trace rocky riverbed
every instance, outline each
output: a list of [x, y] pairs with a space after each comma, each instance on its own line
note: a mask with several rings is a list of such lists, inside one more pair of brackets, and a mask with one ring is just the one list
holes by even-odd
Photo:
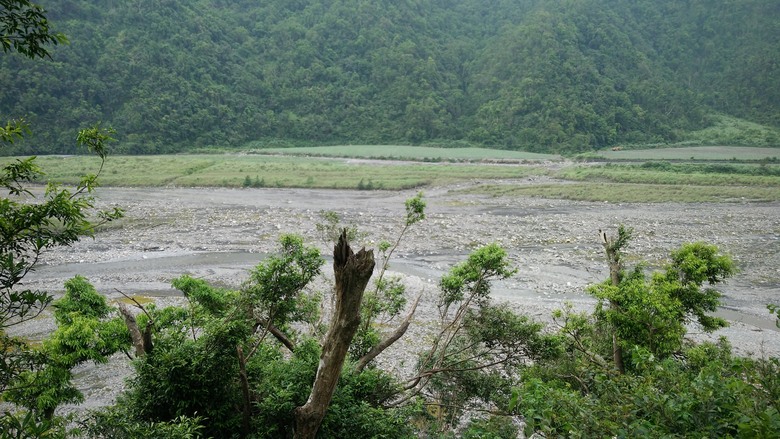
[[[731, 327], [709, 336], [693, 331], [690, 336], [699, 339], [727, 336], [739, 352], [759, 356], [780, 354], [780, 335], [764, 305], [780, 301], [780, 203], [657, 204], [629, 204], [578, 202], [534, 198], [498, 198], [466, 194], [460, 190], [480, 183], [473, 183], [425, 189], [427, 219], [409, 230], [390, 265], [392, 270], [406, 277], [410, 297], [422, 292], [424, 298], [416, 317], [416, 324], [435, 319], [436, 282], [440, 276], [478, 247], [495, 241], [507, 249], [518, 275], [493, 287], [493, 298], [541, 320], [548, 320], [551, 311], [570, 301], [576, 309], [591, 309], [595, 301], [585, 293], [586, 286], [605, 279], [608, 274], [598, 234], [599, 228], [614, 235], [619, 224], [635, 228], [635, 238], [628, 250], [630, 264], [642, 259], [659, 267], [669, 252], [684, 243], [701, 240], [717, 245], [735, 259], [741, 272], [722, 286], [724, 306], [720, 314], [731, 321]], [[245, 280], [247, 271], [276, 247], [280, 233], [297, 233], [329, 255], [330, 247], [315, 229], [323, 210], [335, 210], [346, 224], [354, 224], [365, 236], [360, 244], [372, 247], [382, 240], [395, 240], [404, 225], [404, 201], [416, 192], [344, 191], [289, 189], [144, 189], [100, 188], [98, 196], [99, 207], [119, 206], [126, 209], [126, 218], [101, 230], [95, 237], [47, 254], [39, 269], [24, 280], [27, 286], [59, 293], [65, 280], [77, 274], [83, 275], [112, 300], [120, 298], [122, 294], [145, 296], [164, 303], [175, 303], [179, 294], [169, 286], [172, 279], [186, 273], [225, 286], [238, 286]], [[117, 355], [108, 365], [86, 365], [77, 372], [87, 398], [86, 408], [109, 404], [122, 387], [123, 378], [131, 372], [125, 356]], [[44, 337], [54, 326], [47, 317], [13, 329], [31, 339]], [[412, 325], [407, 339], [423, 338], [426, 325]], [[401, 343], [395, 348], [407, 353], [409, 346]], [[387, 366], [403, 368], [396, 360]], [[327, 284], [327, 275], [318, 282]]]

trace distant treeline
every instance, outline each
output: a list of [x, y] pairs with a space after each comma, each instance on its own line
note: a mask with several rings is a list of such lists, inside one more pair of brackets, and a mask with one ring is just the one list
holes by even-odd
[[780, 128], [780, 3], [762, 0], [401, 0], [123, 0], [41, 0], [56, 31], [66, 33], [72, 44], [53, 48], [50, 61], [30, 61], [11, 53], [0, 56], [0, 115], [4, 119], [23, 116], [31, 122], [35, 137], [3, 153], [73, 153], [75, 130], [98, 121], [116, 128], [123, 153], [168, 153], [212, 146], [225, 147], [267, 143], [273, 146], [309, 143], [421, 144], [449, 142], [539, 152], [576, 152], [615, 144], [676, 142], [712, 123], [711, 114], [717, 112]]

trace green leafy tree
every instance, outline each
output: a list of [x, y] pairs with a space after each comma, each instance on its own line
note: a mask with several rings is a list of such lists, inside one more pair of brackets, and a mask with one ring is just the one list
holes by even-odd
[[[0, 290], [0, 335], [6, 343], [13, 344], [4, 334], [7, 327], [36, 317], [52, 299], [46, 292], [16, 289], [17, 285], [35, 266], [47, 249], [59, 246], [68, 246], [83, 236], [92, 234], [100, 224], [122, 217], [119, 209], [97, 212], [97, 221], [90, 221], [87, 215], [94, 210], [94, 200], [90, 194], [97, 186], [97, 179], [107, 156], [107, 143], [113, 140], [113, 130], [95, 127], [78, 132], [77, 143], [100, 157], [98, 173], [85, 175], [73, 191], [49, 183], [42, 197], [27, 188], [40, 180], [44, 173], [35, 162], [35, 157], [17, 160], [5, 166], [0, 174], [0, 186], [7, 195], [0, 199]], [[14, 51], [32, 58], [49, 56], [46, 45], [67, 41], [63, 35], [50, 32], [44, 9], [26, 0], [3, 0], [0, 4], [0, 36], [5, 52]], [[0, 142], [6, 148], [30, 133], [29, 124], [23, 119], [15, 119], [0, 128]]]
[[[375, 264], [373, 252], [362, 249], [355, 254], [349, 245], [345, 228], [334, 248], [334, 293], [335, 301], [333, 314], [329, 328], [322, 345], [322, 351], [314, 383], [306, 403], [295, 409], [295, 438], [312, 438], [316, 436], [333, 397], [349, 351], [353, 345], [354, 338], [361, 326], [361, 318], [366, 318], [370, 322], [380, 312], [388, 311], [393, 315], [398, 313], [403, 305], [398, 289], [391, 295], [380, 298], [379, 293], [383, 287], [381, 280], [387, 268], [389, 254], [386, 255], [371, 305], [367, 306], [363, 303], [366, 288], [374, 270]], [[366, 364], [403, 335], [416, 308], [416, 302], [408, 317], [395, 332], [375, 346], [358, 361], [356, 372], [361, 375]], [[409, 227], [425, 218], [425, 204], [422, 200], [422, 193], [406, 201], [406, 220], [398, 242]], [[397, 242], [390, 253], [398, 246]]]
[[123, 411], [112, 408], [102, 411], [97, 411], [90, 414], [89, 422], [84, 423], [83, 432], [86, 437], [105, 439], [136, 438], [193, 439], [203, 437], [203, 419], [199, 417], [189, 417], [181, 416], [169, 422], [135, 422], [127, 417]]
[[[5, 359], [0, 365], [5, 379], [1, 381], [6, 384], [23, 366], [13, 359], [25, 349], [16, 340], [6, 335], [7, 328], [38, 316], [53, 299], [47, 292], [16, 287], [24, 277], [33, 270], [48, 249], [70, 245], [85, 236], [92, 236], [99, 225], [121, 217], [122, 210], [97, 211], [95, 220], [88, 215], [94, 214], [94, 199], [91, 193], [97, 185], [97, 174], [85, 176], [74, 191], [49, 183], [42, 195], [34, 193], [27, 186], [38, 181], [44, 175], [33, 159], [19, 159], [3, 168], [0, 183], [8, 195], [0, 199], [0, 333], [5, 348], [1, 350]], [[105, 142], [111, 139], [106, 131], [96, 128], [79, 133], [79, 142], [95, 150], [100, 158], [101, 167], [106, 157]]]
[[380, 263], [377, 277], [374, 282], [374, 288], [367, 290], [364, 294], [361, 306], [361, 321], [360, 326], [350, 347], [350, 353], [358, 362], [357, 369], [362, 369], [387, 348], [404, 335], [414, 315], [421, 296], [417, 297], [406, 316], [396, 328], [383, 336], [380, 332], [377, 323], [387, 323], [396, 318], [401, 312], [406, 304], [406, 288], [400, 276], [387, 276], [392, 256], [411, 227], [425, 219], [425, 210], [426, 204], [423, 198], [423, 193], [419, 192], [415, 197], [410, 198], [405, 201], [405, 219], [403, 227], [394, 243], [383, 241], [379, 243]]
[[[639, 346], [662, 358], [677, 352], [681, 347], [688, 323], [697, 323], [706, 333], [727, 326], [726, 320], [708, 315], [717, 310], [721, 294], [712, 287], [735, 273], [735, 266], [729, 257], [718, 253], [717, 247], [699, 242], [684, 245], [671, 254], [671, 260], [663, 272], [654, 273], [648, 277], [641, 265], [630, 272], [621, 271], [615, 274], [612, 261], [610, 269], [613, 273], [613, 278], [590, 289], [591, 293], [599, 299], [595, 315], [612, 329], [623, 349]], [[629, 235], [625, 233], [619, 233], [625, 240], [617, 239], [624, 244]]]
[[[28, 188], [44, 175], [33, 158], [17, 160], [4, 167], [0, 176], [0, 184], [7, 193], [0, 201], [0, 394], [30, 410], [20, 421], [12, 412], [5, 412], [5, 421], [35, 430], [54, 425], [51, 416], [57, 405], [67, 401], [79, 401], [80, 395], [70, 384], [70, 368], [90, 358], [74, 357], [51, 345], [42, 351], [33, 349], [24, 341], [7, 333], [8, 328], [30, 320], [41, 314], [52, 301], [52, 297], [48, 292], [19, 287], [25, 276], [33, 270], [48, 250], [56, 247], [69, 246], [85, 236], [93, 236], [97, 226], [122, 217], [121, 209], [98, 211], [94, 208], [93, 190], [97, 187], [98, 173], [84, 176], [75, 189], [67, 189], [52, 183], [48, 184], [42, 194]], [[78, 142], [98, 154], [101, 170], [107, 154], [105, 143], [111, 140], [110, 131], [97, 127], [79, 132]], [[72, 327], [74, 340], [61, 342], [59, 346], [84, 342], [78, 340], [78, 334], [85, 334], [96, 328], [83, 326], [87, 322], [80, 318], [77, 325]]]
[[305, 246], [302, 238], [294, 235], [283, 235], [280, 239], [280, 251], [275, 257], [256, 266], [251, 272], [242, 292], [253, 307], [253, 315], [267, 332], [272, 328], [288, 331], [292, 322], [311, 321], [312, 305], [316, 305], [316, 298], [304, 293], [314, 277], [320, 274], [321, 267], [325, 262], [318, 250]]
[[439, 329], [430, 347], [421, 354], [416, 368], [417, 374], [407, 381], [407, 399], [420, 395], [436, 416], [433, 424], [440, 432], [454, 429], [467, 409], [496, 404], [507, 412], [510, 390], [516, 378], [512, 372], [526, 360], [547, 357], [556, 351], [558, 343], [555, 337], [542, 335], [542, 325], [490, 301], [491, 282], [510, 277], [517, 271], [510, 267], [505, 250], [493, 243], [474, 251], [466, 261], [454, 267], [440, 281], [440, 295], [438, 305], [440, 316]]
[[[287, 437], [297, 430], [294, 409], [306, 404], [320, 361], [321, 346], [311, 333], [302, 329], [318, 320], [319, 295], [309, 290], [310, 281], [319, 274], [323, 260], [317, 249], [305, 246], [299, 236], [287, 235], [280, 238], [280, 250], [253, 269], [248, 280], [239, 291], [224, 290], [209, 285], [204, 281], [184, 276], [173, 282], [191, 303], [186, 307], [147, 308], [138, 317], [138, 326], [143, 327], [152, 322], [152, 347], [134, 362], [136, 372], [127, 391], [116, 407], [99, 414], [92, 419], [89, 429], [95, 437], [110, 433], [122, 437], [133, 437], [133, 431], [156, 428], [168, 428], [181, 420], [208, 437], [227, 437], [257, 435], [264, 437]], [[327, 405], [329, 410], [320, 427], [321, 435], [341, 436], [350, 431], [357, 435], [402, 437], [409, 428], [399, 410], [388, 410], [382, 406], [396, 391], [390, 376], [371, 369], [356, 374], [351, 366], [340, 372], [343, 381]], [[120, 412], [127, 419], [127, 425], [117, 421]], [[315, 328], [313, 335], [320, 336], [321, 332]]]
[[[416, 303], [391, 333], [378, 335], [368, 347], [352, 348], [367, 339], [357, 337], [366, 318], [371, 329], [402, 309], [407, 292], [394, 282], [367, 287], [374, 270], [373, 252], [363, 250], [353, 253], [346, 239], [348, 231], [344, 229], [334, 249], [334, 296], [330, 310], [321, 307], [322, 294], [311, 290], [312, 279], [320, 275], [323, 259], [316, 249], [306, 246], [299, 236], [283, 235], [277, 252], [256, 266], [239, 290], [225, 290], [186, 276], [173, 281], [189, 302], [187, 306], [160, 308], [148, 306], [137, 316], [137, 328], [150, 328], [150, 342], [140, 341], [145, 347], [134, 363], [136, 372], [116, 406], [93, 416], [88, 429], [96, 438], [110, 431], [118, 437], [132, 437], [132, 431], [159, 426], [166, 429], [182, 419], [182, 428], [195, 427], [207, 437], [414, 437], [416, 426], [429, 423], [426, 407], [440, 407], [448, 413], [445, 420], [433, 422], [441, 431], [452, 430], [465, 409], [482, 403], [497, 404], [507, 414], [512, 379], [506, 375], [527, 359], [548, 357], [559, 348], [557, 338], [542, 335], [542, 325], [489, 303], [490, 282], [512, 275], [504, 250], [494, 244], [478, 250], [442, 281], [442, 323], [433, 348], [425, 352], [416, 376], [401, 382], [371, 361], [400, 339], [411, 323]], [[425, 217], [425, 205], [420, 194], [408, 200], [401, 235]], [[474, 431], [512, 429], [503, 422], [475, 424]], [[381, 276], [387, 268], [390, 255], [401, 240], [384, 245]], [[376, 294], [367, 304], [362, 301], [364, 294]], [[323, 310], [330, 323], [322, 326]], [[116, 421], [124, 416], [128, 424]]]
[[[82, 237], [94, 235], [96, 228], [105, 223], [120, 218], [123, 212], [119, 208], [94, 212], [94, 200], [92, 193], [97, 186], [97, 180], [107, 155], [105, 143], [111, 140], [110, 131], [97, 127], [79, 132], [78, 142], [97, 154], [100, 160], [100, 167], [97, 173], [84, 176], [75, 189], [70, 190], [49, 182], [42, 195], [34, 193], [27, 186], [38, 181], [44, 174], [32, 158], [19, 159], [4, 167], [0, 176], [0, 184], [8, 195], [0, 200], [0, 287], [0, 330], [35, 317], [51, 302], [51, 296], [46, 292], [27, 290], [19, 290], [15, 287], [35, 266], [47, 250], [55, 247], [71, 245]], [[95, 219], [89, 217], [90, 212], [95, 215]]]
[[[734, 356], [727, 342], [695, 344], [685, 341], [686, 325], [695, 323], [708, 332], [725, 326], [725, 321], [708, 315], [719, 305], [719, 293], [706, 285], [716, 285], [734, 273], [734, 263], [714, 246], [702, 243], [685, 244], [673, 252], [664, 270], [647, 275], [641, 266], [630, 271], [622, 270], [623, 252], [631, 233], [621, 227], [615, 241], [602, 237], [607, 249], [620, 250], [609, 259], [613, 267], [620, 266], [618, 271], [611, 270], [612, 279], [589, 289], [599, 300], [594, 314], [576, 313], [569, 307], [553, 314], [562, 344], [558, 355], [539, 359], [532, 365], [523, 365], [520, 370], [521, 384], [516, 386], [509, 405], [525, 416], [526, 434], [541, 433], [546, 436], [591, 437], [772, 437], [780, 424], [776, 399], [779, 389], [776, 378], [778, 359], [756, 360]], [[609, 360], [613, 351], [613, 334], [617, 335], [626, 366], [621, 372]]]
[[[113, 140], [113, 131], [96, 126], [78, 132], [77, 143], [98, 156], [100, 163], [97, 173], [84, 176], [75, 188], [68, 189], [49, 182], [43, 191], [30, 189], [44, 174], [33, 158], [15, 160], [0, 171], [0, 186], [6, 194], [0, 199], [0, 399], [28, 409], [26, 413], [4, 412], [0, 420], [1, 436], [38, 437], [63, 435], [65, 425], [62, 419], [53, 417], [54, 409], [62, 403], [79, 401], [83, 396], [71, 383], [71, 369], [88, 360], [102, 362], [110, 354], [123, 347], [125, 328], [116, 321], [106, 321], [108, 310], [103, 299], [80, 277], [66, 283], [66, 296], [60, 301], [54, 314], [61, 328], [39, 348], [31, 348], [27, 342], [7, 333], [9, 327], [23, 323], [41, 314], [53, 299], [48, 292], [28, 289], [20, 285], [25, 276], [33, 271], [48, 249], [68, 246], [85, 236], [93, 236], [97, 227], [122, 216], [121, 209], [101, 211], [95, 210], [93, 193], [107, 156], [107, 143]], [[30, 58], [49, 58], [48, 45], [68, 42], [62, 34], [51, 32], [43, 8], [26, 0], [2, 0], [0, 4], [0, 39], [4, 52], [17, 52]], [[5, 149], [31, 132], [25, 119], [15, 119], [0, 128], [0, 141]]]
[[525, 416], [525, 434], [541, 433], [546, 436], [587, 437], [734, 437], [769, 438], [776, 436], [780, 423], [778, 408], [777, 359], [759, 360], [738, 357], [732, 354], [730, 345], [722, 340], [716, 344], [687, 345], [674, 357], [660, 359], [642, 348], [632, 350], [634, 368], [624, 374], [616, 374], [613, 369], [587, 359], [573, 351], [551, 361], [543, 361], [522, 370], [522, 384], [515, 389], [515, 408]]
[[107, 304], [105, 298], [96, 291], [84, 278], [78, 276], [65, 283], [65, 295], [53, 303], [55, 320], [58, 327], [43, 343], [41, 347], [33, 350], [32, 354], [43, 360], [32, 369], [23, 371], [10, 382], [9, 387], [3, 395], [6, 400], [26, 408], [37, 417], [50, 421], [55, 409], [62, 404], [83, 402], [83, 395], [72, 383], [72, 369], [85, 362], [105, 363], [111, 354], [127, 349], [130, 344], [129, 334], [122, 319], [117, 316], [111, 317], [112, 309]]

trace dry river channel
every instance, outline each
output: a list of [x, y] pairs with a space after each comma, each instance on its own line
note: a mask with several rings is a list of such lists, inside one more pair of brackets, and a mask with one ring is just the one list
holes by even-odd
[[[620, 223], [634, 228], [635, 238], [628, 250], [630, 264], [643, 260], [658, 268], [670, 252], [686, 242], [705, 241], [717, 245], [737, 262], [740, 272], [722, 286], [723, 306], [719, 314], [731, 321], [731, 326], [712, 335], [701, 334], [694, 326], [688, 336], [700, 340], [727, 336], [739, 353], [759, 356], [780, 355], [780, 334], [766, 308], [768, 302], [780, 303], [780, 203], [738, 202], [710, 204], [629, 204], [582, 202], [534, 198], [509, 198], [467, 194], [460, 191], [479, 182], [425, 189], [427, 220], [410, 228], [391, 262], [391, 270], [405, 277], [410, 298], [423, 293], [421, 306], [405, 340], [379, 360], [402, 374], [408, 366], [415, 346], [436, 318], [437, 279], [479, 246], [494, 242], [504, 247], [519, 272], [512, 278], [493, 285], [492, 298], [539, 320], [550, 321], [550, 313], [568, 303], [581, 310], [591, 310], [596, 301], [586, 293], [586, 287], [609, 276], [597, 231], [603, 229], [613, 236]], [[240, 287], [250, 269], [275, 249], [281, 233], [298, 233], [328, 256], [331, 247], [316, 230], [323, 210], [337, 211], [343, 223], [355, 225], [365, 236], [359, 245], [374, 247], [381, 240], [394, 241], [404, 226], [404, 201], [416, 192], [310, 190], [306, 189], [102, 188], [98, 190], [98, 207], [123, 207], [127, 218], [70, 247], [49, 252], [37, 271], [24, 280], [27, 286], [61, 294], [63, 282], [77, 274], [87, 277], [108, 299], [119, 300], [122, 292], [167, 304], [181, 302], [181, 295], [169, 285], [171, 280], [185, 273], [224, 286]], [[82, 365], [76, 375], [88, 401], [67, 411], [97, 407], [112, 403], [132, 369], [126, 356], [117, 354], [107, 365]], [[13, 328], [15, 332], [31, 339], [42, 339], [54, 328], [50, 315]], [[327, 290], [329, 266], [318, 283]]]

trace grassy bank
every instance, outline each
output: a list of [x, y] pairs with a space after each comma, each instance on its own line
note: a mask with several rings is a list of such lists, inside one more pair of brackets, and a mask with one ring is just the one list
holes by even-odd
[[650, 162], [639, 165], [622, 165], [586, 166], [569, 167], [558, 172], [557, 176], [566, 180], [648, 184], [652, 185], [703, 186], [731, 186], [776, 187], [780, 192], [780, 165], [718, 165], [696, 164], [671, 164], [667, 162]]
[[780, 201], [780, 164], [730, 164], [646, 162], [642, 164], [610, 164], [594, 166], [569, 166], [549, 174], [557, 178], [559, 182], [531, 185], [524, 184], [496, 185], [485, 185], [468, 190], [474, 193], [480, 193], [495, 196], [530, 196], [588, 201], [629, 202], [720, 202], [751, 201]]
[[334, 157], [342, 157], [387, 160], [407, 160], [431, 162], [450, 162], [509, 161], [517, 162], [525, 161], [561, 160], [561, 155], [541, 154], [518, 151], [477, 148], [443, 148], [419, 146], [393, 145], [341, 145], [339, 146], [328, 146], [262, 149], [258, 152], [266, 154], [275, 154], [299, 156]]
[[[552, 166], [543, 163], [525, 164], [389, 162], [312, 157], [274, 156], [254, 154], [213, 154], [208, 155], [128, 156], [110, 156], [100, 180], [103, 185], [116, 186], [245, 187], [282, 187], [384, 190], [393, 190], [478, 181], [486, 183], [468, 190], [472, 193], [479, 193], [495, 196], [529, 196], [594, 201], [627, 202], [693, 202], [780, 201], [780, 164], [690, 163], [650, 162], [635, 164], [579, 165], [571, 162]], [[73, 184], [84, 174], [94, 172], [98, 164], [97, 158], [86, 156], [42, 156], [37, 159], [51, 181]], [[530, 182], [524, 177], [543, 175], [554, 178]], [[0, 163], [6, 163], [14, 158], [3, 158]], [[499, 179], [504, 181], [499, 185], [490, 182]]]
[[[545, 169], [531, 166], [429, 163], [351, 163], [346, 160], [318, 158], [254, 155], [214, 155], [120, 156], [110, 156], [101, 177], [101, 184], [111, 186], [179, 186], [226, 187], [296, 187], [350, 189], [387, 189], [392, 190], [421, 187], [477, 179], [509, 179], [544, 173]], [[39, 164], [47, 173], [47, 178], [55, 182], [76, 183], [81, 175], [95, 171], [98, 164], [97, 158], [85, 156], [42, 156], [37, 159]], [[4, 158], [1, 162], [7, 162], [13, 158]]]
[[703, 202], [779, 201], [780, 191], [777, 187], [705, 186], [609, 183], [597, 182], [583, 182], [581, 183], [559, 183], [536, 185], [483, 185], [459, 191], [461, 193], [466, 193], [508, 197], [536, 197], [585, 201], [626, 203], [630, 202], [641, 203], [676, 202], [684, 203]]
[[585, 159], [596, 159], [616, 161], [672, 160], [677, 161], [733, 161], [738, 162], [765, 161], [780, 161], [780, 148], [740, 147], [714, 146], [694, 146], [690, 147], [657, 148], [649, 149], [606, 150], [583, 154], [577, 157]]

